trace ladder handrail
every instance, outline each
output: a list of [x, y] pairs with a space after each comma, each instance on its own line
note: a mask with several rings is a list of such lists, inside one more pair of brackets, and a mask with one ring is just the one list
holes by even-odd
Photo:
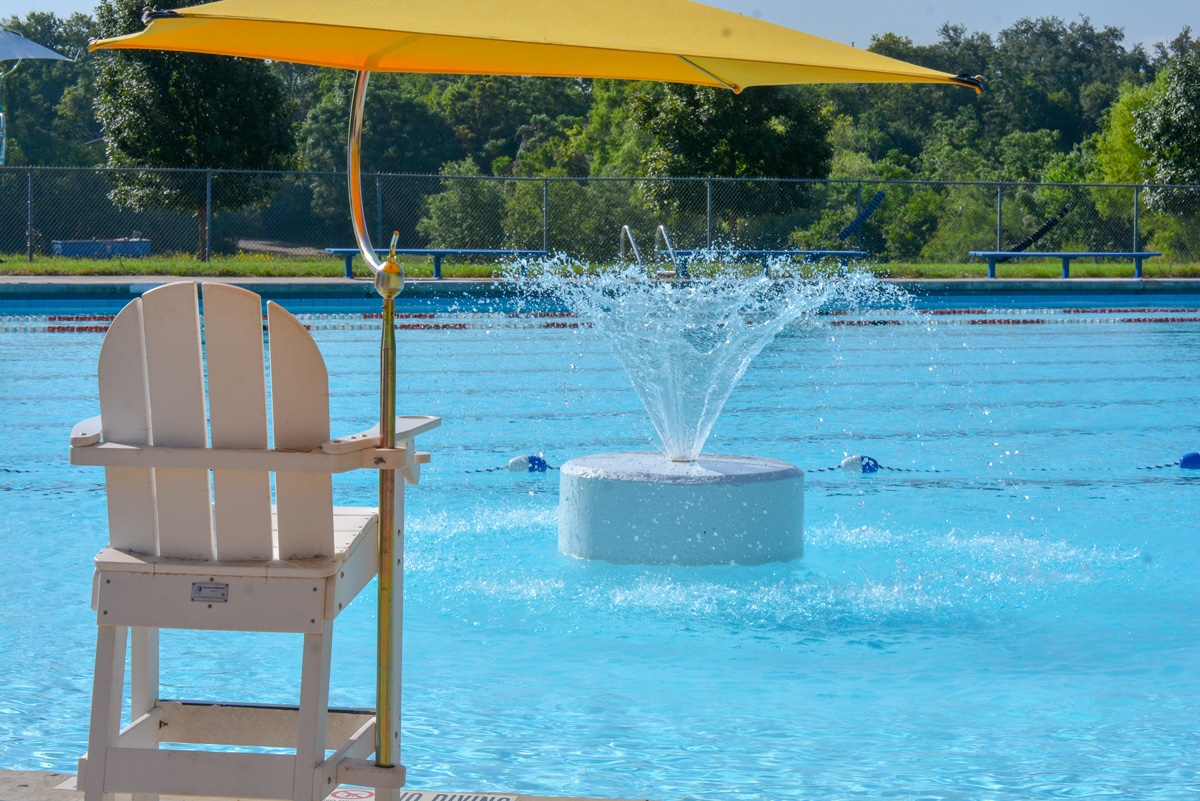
[[620, 230], [619, 235], [619, 247], [620, 259], [624, 261], [626, 252], [625, 243], [627, 239], [639, 266], [644, 266], [640, 253], [629, 225], [623, 225]]
[[679, 263], [672, 243], [668, 233], [664, 225], [659, 225], [656, 230], [655, 237], [655, 248], [657, 252], [660, 237], [664, 243], [671, 258], [674, 267], [677, 273], [680, 271]]

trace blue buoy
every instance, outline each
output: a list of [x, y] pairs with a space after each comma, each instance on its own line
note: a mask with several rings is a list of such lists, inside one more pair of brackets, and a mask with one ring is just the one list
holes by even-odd
[[1195, 470], [1200, 470], [1200, 452], [1190, 452], [1180, 458], [1179, 466], [1184, 469]]
[[507, 469], [514, 472], [528, 472], [532, 473], [537, 472], [542, 473], [546, 472], [549, 467], [545, 459], [538, 455], [528, 455], [513, 458], [507, 465]]
[[880, 468], [879, 463], [873, 458], [868, 456], [854, 455], [848, 457], [841, 462], [840, 467], [847, 472], [869, 474], [878, 472]]

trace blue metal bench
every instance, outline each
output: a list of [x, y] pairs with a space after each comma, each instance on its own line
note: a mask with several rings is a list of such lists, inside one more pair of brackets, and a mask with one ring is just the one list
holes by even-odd
[[763, 275], [767, 275], [770, 259], [780, 257], [802, 257], [806, 261], [816, 261], [823, 258], [837, 258], [843, 267], [847, 267], [850, 260], [866, 258], [869, 254], [861, 250], [800, 250], [796, 249], [778, 250], [743, 249], [727, 249], [707, 250], [696, 249], [692, 250], [678, 250], [674, 251], [681, 262], [681, 270], [685, 276], [687, 272], [687, 262], [696, 255], [710, 255], [738, 260], [746, 258], [757, 258], [762, 266]]
[[[434, 260], [433, 275], [434, 279], [441, 279], [441, 263], [444, 256], [513, 256], [518, 258], [541, 257], [547, 256], [549, 252], [542, 250], [489, 249], [442, 249], [420, 248], [402, 249], [398, 248], [395, 252], [399, 255], [424, 256], [432, 256]], [[326, 248], [325, 252], [334, 255], [343, 256], [345, 263], [345, 278], [352, 278], [352, 259], [359, 254], [358, 248]], [[375, 248], [377, 254], [385, 254], [390, 252], [390, 248]]]
[[1135, 278], [1143, 278], [1143, 259], [1160, 256], [1160, 252], [1137, 251], [1123, 252], [1041, 252], [1019, 251], [970, 251], [968, 256], [983, 258], [988, 261], [988, 279], [994, 279], [996, 265], [999, 260], [1025, 258], [1056, 258], [1062, 260], [1062, 279], [1070, 278], [1070, 261], [1080, 258], [1118, 258], [1133, 259], [1135, 266]]

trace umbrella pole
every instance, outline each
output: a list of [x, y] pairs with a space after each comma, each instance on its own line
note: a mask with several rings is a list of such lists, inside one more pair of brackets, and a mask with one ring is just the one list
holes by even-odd
[[[379, 472], [378, 589], [375, 765], [379, 767], [391, 768], [399, 750], [398, 716], [393, 713], [401, 701], [392, 695], [395, 674], [401, 669], [393, 660], [395, 640], [397, 636], [395, 614], [402, 600], [403, 588], [394, 586], [393, 576], [398, 573], [402, 583], [402, 572], [394, 568], [403, 562], [402, 541], [396, 534], [396, 470], [383, 469]], [[366, 90], [370, 73], [362, 70], [357, 74], [352, 102], [348, 142], [348, 176], [350, 207], [354, 231], [360, 254], [375, 276], [375, 288], [382, 298], [382, 332], [380, 356], [380, 448], [392, 449], [396, 447], [395, 422], [396, 409], [395, 388], [396, 360], [394, 322], [394, 299], [403, 288], [403, 273], [393, 259], [381, 263], [376, 256], [367, 229], [362, 199], [360, 173], [361, 138]], [[397, 554], [394, 546], [398, 541], [401, 551]]]

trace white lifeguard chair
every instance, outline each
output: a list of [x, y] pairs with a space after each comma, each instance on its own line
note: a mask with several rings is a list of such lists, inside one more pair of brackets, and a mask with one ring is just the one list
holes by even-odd
[[[331, 474], [357, 469], [398, 470], [413, 484], [429, 454], [415, 452], [413, 438], [441, 424], [438, 417], [397, 417], [396, 449], [381, 449], [378, 427], [343, 439], [330, 439], [328, 380], [323, 358], [305, 327], [282, 307], [267, 303], [273, 446], [269, 446], [261, 297], [249, 291], [220, 283], [203, 284], [204, 323], [202, 338], [196, 283], [182, 282], [158, 287], [130, 303], [114, 320], [102, 346], [98, 368], [101, 416], [79, 423], [71, 433], [71, 464], [106, 467], [110, 544], [96, 556], [92, 604], [97, 614], [98, 634], [88, 753], [80, 760], [78, 783], [88, 801], [105, 801], [114, 793], [133, 793], [135, 801], [153, 801], [161, 794], [319, 801], [341, 783], [374, 786], [380, 798], [395, 798], [404, 780], [404, 767], [378, 767], [365, 759], [375, 751], [376, 721], [373, 711], [328, 709], [333, 622], [378, 571], [378, 514], [374, 508], [333, 507]], [[303, 634], [302, 676], [298, 707], [179, 702], [159, 698], [158, 632], [160, 628]], [[159, 749], [160, 742], [295, 749], [295, 754]], [[120, 726], [128, 632], [132, 631], [131, 721]], [[402, 558], [387, 566], [396, 590], [391, 600], [397, 619], [402, 599]], [[402, 481], [395, 501], [395, 538], [403, 538]], [[393, 704], [386, 730], [399, 742], [399, 703]], [[400, 665], [400, 637], [395, 636], [391, 658]], [[388, 690], [400, 699], [399, 669]]]

